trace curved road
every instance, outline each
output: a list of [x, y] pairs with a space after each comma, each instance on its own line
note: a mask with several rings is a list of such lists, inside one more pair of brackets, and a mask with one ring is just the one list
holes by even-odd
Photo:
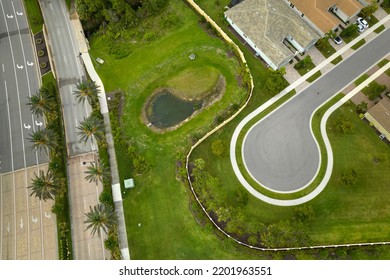
[[285, 104], [253, 126], [246, 135], [243, 144], [242, 153], [245, 166], [255, 180], [265, 187], [278, 192], [294, 192], [309, 184], [316, 174], [319, 167], [320, 158], [318, 146], [312, 135], [310, 118], [313, 113], [321, 104], [340, 91], [358, 77], [379, 60], [390, 52], [390, 30], [386, 30], [374, 40], [361, 47], [358, 51]]

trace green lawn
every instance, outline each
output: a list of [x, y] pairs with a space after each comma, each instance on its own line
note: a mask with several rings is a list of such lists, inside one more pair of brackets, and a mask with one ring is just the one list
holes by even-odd
[[321, 52], [324, 57], [327, 58], [329, 57], [337, 51], [330, 45], [329, 40], [326, 40], [325, 43], [322, 44], [322, 46], [318, 46], [318, 42], [316, 45], [317, 49]]
[[378, 34], [379, 33], [385, 30], [385, 26], [383, 25], [380, 26], [373, 31]]
[[365, 74], [363, 74], [363, 75], [359, 77], [359, 78], [354, 81], [355, 86], [358, 86], [359, 85], [367, 79], [369, 78], [369, 75]]
[[[167, 30], [160, 30], [158, 18], [148, 23], [156, 34], [156, 39], [146, 42], [140, 38], [136, 38], [137, 43], [129, 42], [118, 43], [126, 46], [124, 58], [118, 59], [105, 37], [91, 39], [92, 56], [102, 58], [107, 62], [98, 69], [107, 91], [122, 89], [125, 93], [125, 100], [124, 114], [121, 120], [124, 140], [115, 135], [118, 162], [121, 180], [130, 176], [134, 178], [136, 187], [124, 193], [124, 206], [131, 259], [247, 259], [284, 258], [284, 253], [264, 253], [250, 250], [232, 244], [230, 240], [223, 237], [206, 221], [203, 214], [191, 214], [201, 212], [187, 186], [175, 179], [176, 166], [186, 153], [191, 141], [198, 138], [215, 126], [215, 115], [233, 104], [240, 104], [246, 97], [246, 93], [237, 85], [239, 68], [236, 59], [227, 54], [229, 50], [217, 37], [208, 35], [199, 25], [196, 15], [183, 2], [172, 1], [168, 9], [177, 13], [180, 21], [178, 25]], [[191, 67], [202, 67], [206, 65], [213, 68], [225, 76], [227, 83], [227, 90], [222, 99], [176, 130], [162, 134], [153, 133], [141, 122], [140, 117], [143, 104], [153, 90], [174, 80]], [[241, 119], [271, 97], [263, 88], [267, 75], [265, 67], [246, 48], [242, 47], [254, 77], [255, 88], [252, 100], [241, 114], [224, 128], [208, 139], [194, 151], [193, 158], [200, 156], [205, 158], [208, 171], [219, 178], [224, 191], [227, 195], [227, 202], [234, 204], [236, 190], [241, 188], [232, 170], [228, 155], [224, 157], [216, 157], [211, 152], [211, 140], [221, 138], [229, 141], [235, 128]], [[360, 230], [370, 238], [376, 239], [370, 231], [371, 223], [379, 225], [378, 221], [387, 215], [387, 210], [382, 213], [375, 212], [370, 223], [353, 223], [353, 216], [350, 220], [334, 219], [343, 211], [344, 197], [335, 184], [336, 189], [330, 187], [325, 190], [325, 200], [319, 198], [311, 203], [315, 213], [315, 218], [309, 226], [313, 241], [317, 244], [330, 240], [345, 241], [349, 236], [344, 237], [345, 232]], [[265, 223], [271, 223], [292, 218], [292, 207], [277, 207], [269, 205], [250, 196], [245, 209], [247, 216]], [[216, 20], [221, 24], [226, 32], [231, 35], [219, 14], [229, 0], [214, 1], [198, 0], [197, 2]], [[137, 175], [130, 169], [132, 160], [123, 142], [128, 143], [141, 154], [149, 165], [147, 171]], [[321, 258], [318, 250], [297, 253], [298, 258]], [[383, 149], [376, 136], [362, 135], [368, 139], [365, 144], [372, 145], [377, 149]], [[389, 256], [388, 250], [375, 252], [374, 258], [385, 258]], [[347, 200], [363, 199], [351, 191]], [[376, 194], [375, 183], [367, 186], [372, 193]], [[195, 53], [197, 58], [193, 61], [187, 59], [190, 53]], [[359, 179], [373, 174], [369, 168]], [[335, 151], [343, 151], [345, 143], [341, 143]], [[337, 235], [337, 227], [345, 223], [345, 227]], [[313, 228], [323, 221], [322, 229]], [[358, 248], [347, 252], [352, 255]], [[349, 151], [361, 151], [355, 147]], [[378, 198], [385, 201], [386, 195]], [[385, 170], [389, 166], [379, 166]], [[368, 258], [367, 254], [363, 253], [363, 258]], [[347, 242], [360, 239], [356, 237]], [[346, 208], [353, 204], [348, 202]]]
[[[390, 213], [390, 208], [387, 204], [390, 192], [386, 187], [390, 177], [386, 171], [390, 166], [389, 147], [384, 144], [368, 124], [361, 121], [355, 112], [355, 106], [350, 103], [337, 110], [328, 121], [328, 131], [334, 155], [334, 170], [330, 182], [324, 191], [316, 198], [307, 204], [313, 207], [315, 214], [315, 219], [307, 225], [315, 245], [351, 242], [362, 242], [390, 240], [389, 225], [386, 221], [387, 217]], [[193, 159], [201, 157], [208, 163], [207, 168], [213, 175], [217, 176], [228, 195], [233, 201], [233, 195], [236, 188], [242, 188], [234, 176], [230, 176], [231, 169], [228, 157], [222, 158], [213, 155], [210, 151], [211, 142], [216, 139], [227, 139], [231, 132], [225, 129], [209, 139], [194, 152]], [[280, 220], [291, 219], [291, 214], [293, 207], [278, 207], [269, 205], [250, 197], [245, 213], [250, 216], [252, 220], [259, 220], [270, 223]], [[356, 185], [350, 186], [344, 186], [339, 180], [342, 172], [349, 168], [354, 168], [358, 173], [358, 181]], [[335, 132], [332, 124], [339, 118], [345, 118], [351, 121], [353, 126], [351, 133], [345, 135]], [[375, 230], [384, 226], [384, 230]]]
[[389, 61], [388, 59], [384, 59], [377, 64], [379, 68], [380, 66], [380, 68], [386, 65]]
[[310, 83], [314, 81], [322, 75], [321, 71], [319, 69], [318, 71], [308, 78], [306, 81], [310, 82]]
[[26, 9], [28, 19], [30, 27], [34, 35], [35, 34], [39, 32], [42, 31], [43, 23], [43, 19], [39, 5], [38, 0], [24, 0], [24, 2]]
[[174, 89], [177, 92], [179, 92], [181, 97], [187, 99], [194, 99], [201, 98], [206, 95], [215, 87], [221, 73], [216, 69], [212, 67], [208, 66], [201, 66], [199, 67], [191, 67], [186, 69], [179, 73], [174, 77], [167, 81], [167, 87]]
[[[134, 178], [136, 187], [124, 194], [124, 206], [130, 252], [133, 259], [232, 259], [264, 258], [261, 254], [250, 254], [242, 252], [243, 248], [237, 250], [229, 241], [222, 241], [209, 224], [198, 224], [192, 213], [196, 207], [188, 187], [175, 179], [176, 161], [182, 157], [189, 147], [191, 139], [202, 135], [212, 128], [217, 114], [233, 104], [240, 104], [247, 96], [246, 92], [238, 86], [238, 73], [240, 68], [236, 58], [228, 54], [230, 49], [217, 37], [208, 35], [200, 26], [197, 15], [182, 2], [173, 1], [168, 10], [177, 12], [182, 24], [160, 33], [154, 41], [142, 42], [132, 45], [129, 55], [121, 59], [117, 59], [109, 51], [105, 38], [95, 38], [91, 40], [92, 53], [94, 57], [100, 57], [106, 61], [98, 70], [108, 92], [118, 88], [125, 91], [124, 115], [121, 117], [123, 138], [144, 157], [148, 164], [148, 171], [136, 175], [131, 168], [133, 159], [129, 157], [125, 145], [121, 144], [120, 138], [116, 137], [117, 158], [121, 180], [130, 176]], [[143, 105], [154, 89], [171, 83], [187, 89], [195, 89], [192, 84], [186, 85], [183, 76], [193, 79], [197, 71], [201, 78], [205, 79], [203, 89], [209, 87], [219, 72], [226, 78], [226, 93], [222, 99], [176, 130], [162, 134], [154, 133], [141, 122], [140, 118]], [[147, 24], [160, 28], [157, 18]], [[203, 74], [206, 69], [214, 78], [207, 80]], [[260, 64], [259, 78], [264, 77], [265, 69]], [[196, 60], [188, 59], [191, 52], [196, 54]]]
[[353, 50], [356, 50], [366, 43], [365, 39], [362, 39], [359, 41], [351, 47]]
[[307, 73], [314, 68], [315, 68], [315, 64], [310, 60], [309, 62], [300, 65], [301, 62], [302, 64], [303, 58], [301, 61], [296, 63], [294, 66], [294, 67], [301, 76], [305, 75]]
[[341, 55], [337, 57], [330, 62], [335, 65], [342, 61], [343, 59]]
[[[390, 167], [389, 147], [379, 139], [377, 135], [369, 125], [361, 120], [354, 111], [355, 105], [349, 103], [340, 108], [330, 117], [327, 127], [334, 155], [334, 171], [327, 187], [322, 194], [311, 203], [315, 211], [321, 213], [318, 218], [311, 224], [313, 239], [326, 243], [376, 241], [390, 240], [390, 224], [386, 221], [390, 212], [390, 207], [387, 202], [390, 195], [388, 184], [390, 180], [390, 174], [386, 172]], [[339, 180], [342, 172], [352, 167], [358, 174], [358, 180], [356, 185], [345, 186]], [[335, 132], [331, 125], [339, 118], [350, 120], [353, 127], [351, 133], [343, 134]]]

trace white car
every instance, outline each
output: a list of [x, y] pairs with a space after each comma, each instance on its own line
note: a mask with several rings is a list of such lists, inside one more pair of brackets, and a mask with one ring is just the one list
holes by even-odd
[[364, 27], [364, 29], [367, 29], [369, 26], [366, 20], [361, 17], [358, 17], [357, 19], [357, 23]]
[[359, 33], [361, 33], [365, 30], [364, 26], [358, 23], [357, 24], [357, 25]]

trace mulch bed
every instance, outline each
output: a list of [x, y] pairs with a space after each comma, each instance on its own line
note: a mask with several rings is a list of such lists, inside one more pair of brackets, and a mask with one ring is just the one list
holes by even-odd
[[[48, 53], [44, 35], [42, 31], [34, 35], [34, 42], [36, 50], [36, 52], [38, 56], [38, 67], [42, 76], [51, 71], [51, 68]], [[43, 51], [43, 55], [39, 56], [39, 51]], [[46, 64], [47, 65], [43, 68], [40, 66], [44, 64]], [[41, 40], [41, 42], [38, 41]]]

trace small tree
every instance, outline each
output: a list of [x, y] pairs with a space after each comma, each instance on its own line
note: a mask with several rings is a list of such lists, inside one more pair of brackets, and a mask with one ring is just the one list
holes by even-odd
[[80, 137], [80, 142], [85, 142], [85, 143], [90, 139], [93, 143], [93, 137], [95, 137], [97, 141], [101, 140], [103, 137], [104, 129], [104, 125], [102, 120], [92, 115], [91, 114], [88, 118], [84, 118], [84, 120], [80, 122], [80, 125], [76, 128], [79, 130], [77, 133]]
[[49, 199], [54, 199], [56, 192], [57, 187], [55, 178], [54, 178], [53, 174], [49, 170], [45, 175], [44, 171], [40, 170], [39, 175], [35, 174], [35, 178], [33, 179], [32, 180], [32, 184], [28, 188], [32, 189], [30, 196], [34, 195], [40, 199], [41, 200], [45, 201]]
[[87, 214], [86, 212], [85, 214], [87, 218], [84, 222], [84, 223], [88, 224], [86, 230], [92, 228], [92, 230], [91, 234], [93, 235], [97, 232], [100, 237], [100, 229], [101, 229], [107, 234], [110, 229], [115, 225], [115, 213], [112, 207], [108, 205], [99, 203], [99, 204], [94, 206], [93, 209], [90, 205], [90, 210]]
[[265, 88], [267, 92], [271, 94], [275, 94], [279, 92], [285, 88], [288, 84], [286, 80], [285, 80], [283, 76], [286, 72], [285, 68], [282, 68], [278, 70], [273, 70], [271, 69], [269, 70], [267, 79], [265, 83]]
[[91, 183], [92, 182], [98, 183], [98, 181], [103, 182], [103, 180], [107, 179], [110, 173], [109, 172], [108, 168], [102, 163], [99, 164], [95, 162], [91, 162], [87, 169], [84, 173], [87, 174], [84, 179]]
[[353, 126], [352, 125], [351, 121], [347, 119], [343, 119], [339, 118], [339, 119], [335, 121], [334, 125], [336, 130], [337, 131], [341, 133], [345, 134], [351, 131]]
[[344, 171], [341, 176], [339, 180], [342, 183], [346, 185], [352, 185], [356, 184], [358, 179], [357, 173], [354, 169], [350, 169], [345, 171]]
[[312, 60], [310, 56], [309, 55], [307, 56], [296, 64], [294, 67], [296, 69], [300, 69], [308, 67], [311, 63], [312, 65]]
[[350, 25], [342, 31], [341, 30], [340, 36], [345, 37], [351, 37], [357, 35], [358, 35], [359, 31], [358, 30], [358, 26], [356, 24], [352, 24]]
[[305, 205], [301, 205], [303, 206], [299, 206], [294, 209], [294, 219], [300, 222], [303, 222], [312, 220], [314, 216], [314, 212], [311, 206]]
[[371, 3], [372, 4], [368, 6], [363, 8], [360, 13], [362, 17], [366, 18], [371, 17], [374, 12], [378, 10], [378, 5], [376, 1], [372, 1]]
[[57, 135], [55, 132], [48, 128], [44, 128], [43, 130], [39, 129], [34, 132], [30, 134], [28, 139], [32, 144], [32, 149], [35, 150], [45, 150], [46, 153], [55, 149], [57, 144]]
[[386, 8], [390, 8], [390, 0], [383, 0], [382, 7]]
[[225, 154], [227, 146], [224, 140], [218, 139], [216, 140], [214, 140], [211, 144], [211, 149], [213, 154], [217, 156], [223, 156]]
[[363, 101], [357, 105], [356, 108], [356, 112], [359, 114], [366, 113], [368, 108], [368, 104], [364, 101]]
[[98, 100], [99, 88], [93, 81], [87, 81], [85, 82], [80, 82], [76, 84], [76, 89], [73, 93], [76, 99], [79, 103], [85, 103], [86, 99], [90, 105], [91, 105]]

